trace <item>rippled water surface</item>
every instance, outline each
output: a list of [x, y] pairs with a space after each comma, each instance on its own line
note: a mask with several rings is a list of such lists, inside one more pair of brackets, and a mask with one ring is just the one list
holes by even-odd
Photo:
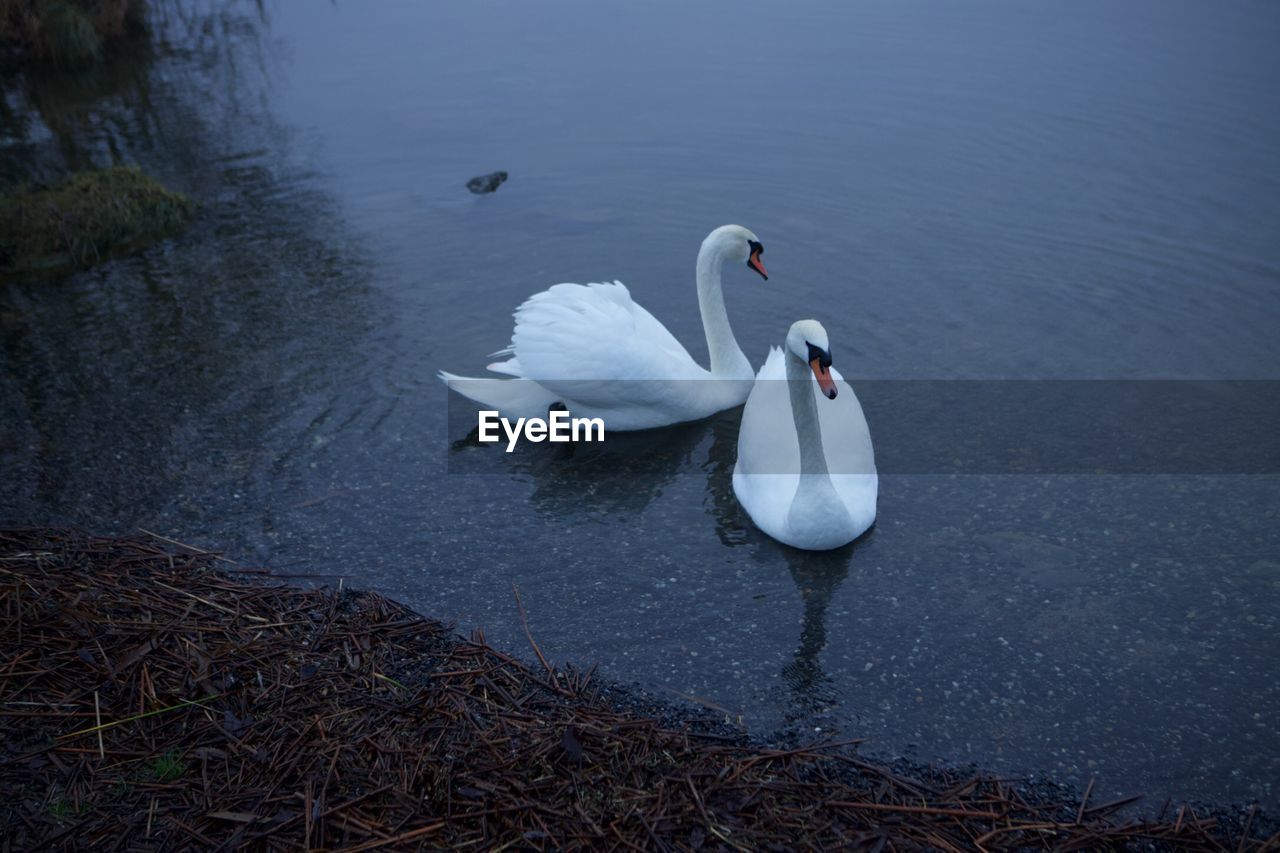
[[[738, 341], [757, 364], [798, 317], [822, 318], [846, 376], [856, 379], [1280, 379], [1280, 6], [1256, 2], [906, 3], [608, 3], [156, 4], [161, 42], [99, 76], [5, 79], [4, 174], [50, 176], [66, 165], [134, 161], [202, 201], [200, 220], [175, 240], [62, 281], [0, 283], [0, 523], [73, 523], [107, 533], [146, 528], [285, 571], [337, 574], [524, 650], [510, 587], [517, 584], [542, 651], [657, 691], [697, 696], [755, 731], [864, 735], [871, 751], [980, 764], [1000, 772], [1045, 772], [1111, 792], [1280, 804], [1276, 615], [1280, 613], [1280, 484], [1275, 476], [901, 475], [882, 478], [879, 524], [857, 545], [828, 555], [791, 552], [756, 532], [731, 495], [738, 412], [667, 430], [609, 438], [604, 449], [576, 456], [540, 447], [508, 456], [467, 439], [471, 411], [435, 382], [435, 370], [476, 371], [509, 337], [511, 308], [552, 282], [619, 279], [702, 358], [692, 263], [704, 233], [725, 221], [746, 224], [766, 242], [770, 282], [729, 269], [725, 292]], [[493, 196], [471, 196], [465, 180], [501, 168], [512, 176]], [[480, 452], [489, 473], [470, 477], [449, 462]], [[868, 409], [877, 446], [894, 446]]]

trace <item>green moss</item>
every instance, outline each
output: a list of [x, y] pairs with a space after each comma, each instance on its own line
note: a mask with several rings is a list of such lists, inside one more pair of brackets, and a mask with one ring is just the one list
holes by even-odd
[[134, 167], [114, 167], [103, 170], [75, 173], [48, 187], [24, 186], [0, 197], [0, 274], [81, 267], [100, 262], [112, 254], [135, 250], [180, 229], [192, 217], [196, 205], [184, 196], [166, 189]]
[[49, 814], [59, 821], [63, 821], [74, 815], [75, 811], [73, 805], [65, 800], [60, 799], [54, 801], [49, 804], [48, 809]]
[[164, 782], [179, 778], [187, 773], [188, 766], [184, 760], [182, 752], [175, 748], [167, 751], [153, 760], [147, 767], [148, 772], [154, 779]]

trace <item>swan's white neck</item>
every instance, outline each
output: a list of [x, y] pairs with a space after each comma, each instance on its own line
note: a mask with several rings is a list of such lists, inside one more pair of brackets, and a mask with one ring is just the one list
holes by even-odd
[[810, 366], [787, 349], [785, 363], [792, 413], [799, 445], [801, 469], [801, 491], [811, 481], [818, 479], [829, 480], [829, 473], [824, 451]]
[[788, 351], [786, 360], [788, 384], [793, 418], [799, 444], [801, 469], [798, 484], [787, 515], [787, 526], [794, 533], [804, 536], [827, 537], [848, 527], [849, 518], [829, 473], [822, 440], [813, 380], [809, 366], [802, 360]]
[[711, 373], [718, 378], [752, 378], [754, 374], [748, 360], [734, 337], [724, 304], [721, 282], [721, 271], [725, 258], [726, 242], [714, 235], [703, 242], [697, 259], [696, 278], [700, 312], [708, 347]]

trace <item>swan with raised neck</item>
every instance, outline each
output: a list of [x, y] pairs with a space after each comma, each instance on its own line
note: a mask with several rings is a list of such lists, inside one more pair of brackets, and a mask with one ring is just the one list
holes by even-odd
[[755, 377], [750, 363], [737, 342], [730, 325], [724, 302], [721, 281], [721, 271], [725, 262], [747, 262], [752, 269], [767, 279], [767, 274], [760, 258], [763, 248], [755, 234], [742, 226], [730, 224], [716, 228], [702, 242], [697, 260], [696, 278], [699, 307], [709, 354], [709, 372], [716, 378], [749, 379]]
[[719, 226], [703, 240], [698, 256], [696, 277], [700, 314], [708, 347], [708, 367], [699, 363], [665, 326], [637, 303], [622, 282], [560, 283], [529, 297], [517, 308], [510, 346], [494, 354], [507, 357], [488, 366], [490, 371], [505, 378], [467, 377], [441, 371], [438, 376], [451, 389], [506, 418], [545, 417], [550, 408], [560, 406], [582, 417], [601, 417], [611, 431], [647, 429], [700, 419], [746, 402], [755, 377], [730, 328], [721, 287], [721, 271], [725, 263], [745, 261], [748, 268], [767, 280], [762, 244], [752, 232], [739, 225]]

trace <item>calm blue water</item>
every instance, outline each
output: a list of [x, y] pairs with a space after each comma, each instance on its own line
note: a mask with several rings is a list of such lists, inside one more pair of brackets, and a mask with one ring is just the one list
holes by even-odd
[[[108, 76], [47, 80], [7, 77], [1, 158], [7, 173], [53, 174], [65, 164], [137, 161], [203, 201], [200, 222], [174, 241], [60, 282], [0, 284], [0, 523], [76, 523], [98, 531], [152, 530], [283, 571], [340, 574], [520, 652], [525, 646], [510, 588], [517, 584], [542, 651], [668, 695], [692, 694], [755, 732], [868, 736], [868, 750], [1052, 775], [1103, 791], [1280, 804], [1276, 613], [1280, 613], [1280, 482], [1264, 476], [892, 476], [882, 480], [879, 525], [862, 543], [831, 555], [798, 555], [761, 536], [738, 509], [729, 486], [738, 416], [618, 440], [586, 458], [541, 451], [496, 460], [485, 477], [449, 473], [451, 454], [477, 453], [434, 371], [476, 371], [509, 337], [511, 308], [552, 282], [618, 278], [700, 358], [703, 348], [692, 278], [697, 245], [712, 226], [739, 221], [765, 241], [771, 281], [731, 270], [725, 292], [738, 341], [757, 363], [798, 317], [822, 319], [851, 379], [1280, 378], [1280, 7], [1265, 2], [842, 4], [416, 4], [195, 3], [161, 8], [166, 44]], [[501, 168], [512, 176], [492, 197], [468, 194], [465, 180]]]

